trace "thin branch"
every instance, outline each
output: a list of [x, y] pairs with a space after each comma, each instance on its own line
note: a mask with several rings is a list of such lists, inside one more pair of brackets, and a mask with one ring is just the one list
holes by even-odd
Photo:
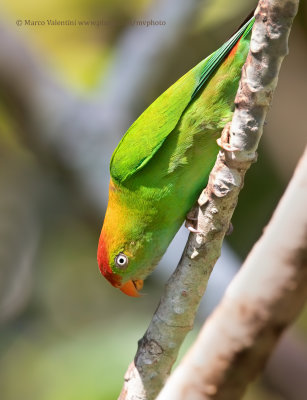
[[159, 400], [174, 398], [178, 400], [193, 399], [237, 400], [241, 397], [247, 385], [262, 368], [271, 351], [284, 330], [294, 319], [302, 309], [307, 299], [307, 215], [305, 211], [307, 200], [307, 147], [295, 174], [264, 233], [252, 250], [240, 271], [229, 286], [221, 303], [204, 326], [198, 338], [180, 365], [171, 377], [158, 397]]
[[198, 230], [203, 234], [191, 234], [180, 262], [176, 270], [169, 280], [159, 305], [144, 336], [139, 342], [137, 353], [125, 376], [125, 384], [119, 399], [154, 399], [164, 384], [178, 353], [179, 348], [187, 333], [192, 328], [197, 308], [205, 290], [211, 271], [220, 253], [223, 239], [228, 229], [243, 183], [244, 175], [256, 157], [256, 150], [262, 133], [264, 121], [276, 86], [281, 63], [288, 50], [287, 43], [293, 19], [297, 11], [298, 0], [261, 0], [256, 11], [256, 21], [253, 29], [250, 52], [242, 72], [242, 76], [235, 103], [236, 107], [232, 122], [225, 127], [219, 144], [222, 148], [209, 178], [208, 186], [199, 198]]

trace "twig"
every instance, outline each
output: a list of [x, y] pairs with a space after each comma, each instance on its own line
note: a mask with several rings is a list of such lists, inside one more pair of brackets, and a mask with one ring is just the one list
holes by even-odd
[[173, 398], [177, 400], [192, 399], [238, 400], [242, 395], [247, 385], [262, 368], [273, 347], [284, 330], [289, 325], [302, 309], [307, 298], [307, 215], [305, 211], [307, 200], [307, 147], [304, 155], [296, 170], [295, 174], [264, 233], [252, 250], [240, 271], [229, 286], [221, 303], [206, 323], [193, 346], [157, 398], [161, 400]]
[[209, 178], [208, 186], [199, 198], [198, 228], [203, 234], [191, 234], [178, 267], [169, 280], [164, 293], [147, 331], [139, 343], [137, 353], [125, 376], [125, 383], [119, 399], [154, 399], [162, 387], [177, 356], [180, 345], [188, 332], [192, 327], [196, 311], [207, 284], [208, 278], [219, 255], [224, 235], [228, 229], [233, 212], [237, 203], [238, 195], [242, 187], [245, 173], [256, 157], [256, 150], [262, 133], [264, 121], [276, 86], [281, 63], [288, 50], [288, 38], [293, 19], [297, 11], [298, 0], [262, 0], [256, 11], [256, 21], [253, 29], [250, 52], [242, 72], [242, 76], [236, 99], [236, 108], [231, 125], [225, 127], [220, 142], [222, 148]]

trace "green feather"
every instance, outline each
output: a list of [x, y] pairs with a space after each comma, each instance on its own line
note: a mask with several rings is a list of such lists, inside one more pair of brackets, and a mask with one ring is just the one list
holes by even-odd
[[128, 130], [113, 153], [110, 165], [110, 171], [112, 179], [118, 183], [122, 183], [141, 169], [148, 163], [161, 147], [166, 139], [176, 126], [186, 108], [213, 75], [227, 55], [242, 36], [245, 37], [250, 31], [254, 22], [254, 18], [251, 18], [248, 22], [241, 27], [226, 43], [191, 70], [180, 79], [160, 96], [155, 102], [150, 105]]
[[[131, 280], [140, 280], [145, 278], [154, 268], [205, 186], [219, 150], [216, 140], [220, 135], [225, 124], [231, 120], [233, 113], [235, 96], [238, 88], [242, 67], [247, 57], [254, 18], [252, 18], [219, 49], [191, 70], [164, 93], [143, 113], [127, 132], [114, 152], [110, 165], [112, 181], [109, 192], [109, 201], [99, 244], [98, 258], [101, 271], [111, 283], [117, 286]], [[124, 270], [116, 264], [116, 258], [119, 253], [124, 253], [130, 261]]]

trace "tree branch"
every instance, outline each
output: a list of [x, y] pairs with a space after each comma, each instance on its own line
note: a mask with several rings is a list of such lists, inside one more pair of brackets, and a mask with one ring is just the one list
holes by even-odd
[[252, 250], [240, 271], [229, 286], [221, 303], [204, 326], [197, 340], [180, 365], [171, 377], [158, 397], [159, 400], [174, 398], [178, 400], [189, 398], [194, 399], [237, 400], [241, 397], [247, 385], [262, 368], [272, 349], [284, 330], [294, 319], [303, 308], [307, 295], [307, 215], [304, 211], [307, 203], [307, 148], [296, 170], [295, 174], [264, 233]]
[[[228, 229], [233, 212], [235, 208], [246, 171], [256, 158], [256, 150], [262, 133], [264, 121], [276, 86], [281, 63], [288, 50], [287, 43], [292, 22], [297, 10], [298, 0], [261, 0], [256, 11], [256, 21], [253, 29], [250, 52], [242, 71], [242, 76], [235, 103], [236, 107], [231, 126], [226, 126], [219, 142], [221, 149], [214, 167], [210, 175], [207, 187], [199, 198], [198, 230], [203, 234], [191, 234], [180, 262], [167, 284], [159, 305], [145, 334], [139, 343], [137, 353], [125, 376], [125, 383], [119, 399], [154, 399], [162, 387], [177, 356], [179, 348], [187, 333], [192, 327], [197, 309], [206, 287], [209, 276], [216, 261], [219, 256], [223, 239]], [[176, 398], [173, 394], [170, 398]]]

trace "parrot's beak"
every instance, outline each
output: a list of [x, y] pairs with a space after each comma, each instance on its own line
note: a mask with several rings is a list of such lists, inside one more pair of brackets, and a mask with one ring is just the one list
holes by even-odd
[[141, 296], [138, 290], [141, 290], [143, 286], [143, 280], [137, 280], [133, 281], [131, 280], [127, 282], [120, 287], [120, 290], [127, 295], [133, 297], [139, 297]]

